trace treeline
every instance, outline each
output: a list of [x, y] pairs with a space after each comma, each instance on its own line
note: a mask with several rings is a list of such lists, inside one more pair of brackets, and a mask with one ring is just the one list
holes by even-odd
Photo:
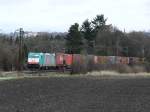
[[[22, 41], [23, 43], [21, 50], [23, 51], [21, 55], [23, 58], [22, 57], [22, 62], [24, 69], [26, 66], [27, 56], [28, 52], [60, 52], [82, 54], [90, 54], [108, 56], [122, 56], [137, 57], [141, 57], [145, 58], [149, 63], [150, 59], [150, 36], [148, 35], [144, 32], [138, 32], [134, 31], [129, 33], [122, 31], [115, 27], [107, 24], [107, 19], [103, 16], [105, 15], [98, 15], [92, 20], [87, 19], [80, 25], [77, 23], [71, 25], [68, 31], [67, 35], [58, 35], [54, 36], [48, 33], [42, 33], [38, 35], [35, 37], [24, 37]], [[20, 38], [1, 34], [0, 37], [0, 70], [17, 70], [19, 65], [19, 46]]]
[[124, 31], [122, 31], [111, 25], [106, 25], [107, 19], [104, 18], [104, 15], [97, 15], [93, 20], [89, 21], [88, 19], [84, 21], [82, 25], [80, 27], [78, 23], [76, 23], [70, 27], [66, 40], [66, 45], [68, 49], [67, 49], [69, 53], [83, 53], [99, 55], [112, 56], [123, 56], [140, 57], [144, 57], [149, 58], [150, 56], [149, 51], [150, 53], [150, 45], [149, 47], [150, 40], [149, 36], [144, 32], [138, 32], [132, 31], [134, 32], [127, 33]]
[[22, 69], [26, 69], [27, 59], [28, 52], [60, 52], [64, 52], [65, 46], [65, 41], [64, 36], [60, 36], [58, 35], [54, 37], [48, 34], [49, 33], [43, 33], [45, 34], [38, 35], [35, 37], [31, 37], [25, 38], [21, 41], [23, 41], [22, 49], [21, 60], [20, 59], [19, 51], [19, 47], [20, 37], [15, 38], [7, 35], [0, 35], [0, 70], [4, 70], [7, 71], [12, 70], [16, 70], [20, 69], [20, 61], [23, 67]]

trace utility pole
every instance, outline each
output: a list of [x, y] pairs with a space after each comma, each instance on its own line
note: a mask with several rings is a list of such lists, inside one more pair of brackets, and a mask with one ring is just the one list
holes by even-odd
[[24, 33], [23, 28], [19, 28], [21, 29], [16, 30], [16, 32], [19, 31], [19, 41], [18, 45], [19, 43], [18, 57], [18, 65], [17, 69], [18, 71], [22, 71], [23, 67], [23, 59], [24, 61], [23, 52], [23, 37]]
[[142, 57], [144, 60], [145, 56], [145, 49], [143, 44], [142, 46]]
[[119, 41], [117, 37], [116, 48], [116, 56], [119, 56]]

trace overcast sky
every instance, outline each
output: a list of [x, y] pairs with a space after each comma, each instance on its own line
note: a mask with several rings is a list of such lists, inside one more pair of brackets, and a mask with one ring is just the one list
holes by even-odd
[[139, 31], [139, 30], [146, 31], [150, 31], [150, 0], [0, 0], [0, 32], [12, 32], [16, 29], [22, 27], [25, 29], [23, 30], [32, 31], [45, 31], [54, 32], [52, 31], [64, 32], [68, 31], [70, 25], [76, 22], [77, 22], [81, 25], [84, 20], [88, 18], [90, 20], [96, 16], [98, 14], [104, 14], [105, 18], [108, 18], [107, 24], [111, 24], [115, 26], [116, 26], [122, 30], [125, 28], [127, 32], [128, 31], [136, 30]]

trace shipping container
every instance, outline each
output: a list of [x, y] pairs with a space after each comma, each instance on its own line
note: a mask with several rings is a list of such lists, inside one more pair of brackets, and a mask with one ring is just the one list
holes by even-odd
[[82, 64], [83, 62], [83, 60], [82, 57], [83, 59], [82, 55], [78, 54], [73, 54], [73, 63], [74, 63]]
[[133, 65], [134, 64], [139, 64], [139, 58], [135, 57], [129, 57], [129, 64]]
[[117, 56], [117, 64], [129, 64], [129, 58], [127, 57], [121, 57]]
[[56, 66], [55, 58], [55, 54], [53, 53], [54, 54], [50, 53], [45, 53], [44, 56], [44, 62], [43, 67], [52, 67]]
[[70, 66], [72, 65], [73, 61], [73, 55], [71, 54], [64, 54], [64, 61], [65, 65]]
[[102, 56], [98, 56], [98, 64], [102, 64], [103, 60], [102, 62]]
[[136, 64], [140, 64], [140, 58], [135, 57], [131, 57], [133, 58], [133, 63]]
[[122, 61], [120, 56], [116, 56], [116, 64], [121, 64]]
[[129, 57], [129, 63], [130, 65], [134, 64], [134, 60], [133, 57]]
[[123, 57], [123, 64], [127, 64], [125, 65], [129, 64], [129, 58], [127, 57]]
[[56, 66], [64, 66], [65, 63], [64, 60], [65, 62], [64, 57], [64, 53], [56, 53]]
[[107, 56], [98, 56], [98, 63], [101, 64], [107, 64], [108, 58], [107, 60]]
[[94, 64], [98, 64], [98, 56], [94, 56]]
[[116, 64], [116, 56], [108, 56], [108, 62], [107, 60], [108, 64]]
[[144, 64], [145, 60], [145, 58], [139, 58], [139, 64]]

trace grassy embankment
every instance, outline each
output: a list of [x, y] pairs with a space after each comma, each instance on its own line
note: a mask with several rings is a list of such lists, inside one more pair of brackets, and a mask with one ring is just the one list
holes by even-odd
[[118, 78], [131, 77], [131, 78], [138, 77], [150, 77], [150, 73], [143, 73], [145, 72], [139, 73], [120, 73], [113, 71], [96, 71], [92, 72], [89, 72], [85, 74], [76, 74], [72, 75], [68, 73], [58, 73], [54, 72], [42, 73], [35, 73], [31, 74], [33, 73], [28, 74], [23, 72], [0, 72], [0, 81], [5, 80], [19, 79], [26, 78], [31, 78], [42, 77], [40, 78], [45, 77], [59, 77], [57, 78], [62, 77], [83, 77], [81, 76], [86, 77], [93, 77], [108, 78], [116, 78], [120, 77]]

